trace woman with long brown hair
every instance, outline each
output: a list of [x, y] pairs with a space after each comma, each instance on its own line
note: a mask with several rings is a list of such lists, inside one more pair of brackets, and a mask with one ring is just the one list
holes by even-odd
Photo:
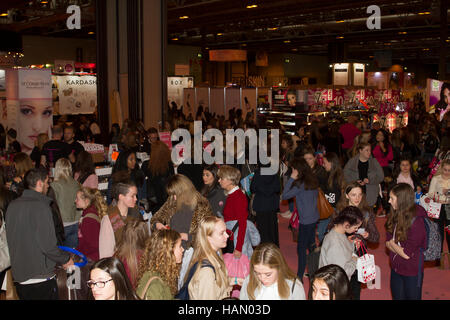
[[181, 288], [181, 282], [192, 254], [192, 246], [195, 241], [195, 234], [203, 218], [207, 216], [213, 215], [210, 204], [207, 199], [200, 194], [195, 188], [191, 181], [184, 175], [177, 174], [170, 178], [167, 185], [167, 190], [168, 196], [167, 200], [161, 208], [153, 216], [150, 222], [153, 230], [172, 229], [180, 233], [182, 240], [182, 246], [186, 251], [184, 255], [180, 276], [180, 281], [179, 285]]
[[122, 261], [133, 288], [135, 288], [137, 283], [139, 262], [145, 248], [145, 244], [148, 237], [148, 227], [146, 222], [137, 220], [132, 220], [126, 224], [123, 230], [121, 241], [117, 244], [117, 248], [114, 256], [118, 257]]
[[391, 267], [391, 276], [390, 283], [393, 300], [420, 300], [422, 296], [422, 290], [424, 266], [424, 258], [422, 249], [426, 248], [427, 242], [427, 237], [424, 219], [427, 219], [427, 215], [424, 209], [420, 206], [415, 204], [415, 196], [413, 188], [409, 184], [403, 183], [399, 183], [391, 189], [390, 194], [391, 213], [389, 215], [385, 227], [387, 232], [386, 241], [386, 246], [389, 250], [390, 263]]
[[144, 163], [142, 167], [148, 179], [147, 182], [147, 198], [153, 202], [152, 210], [155, 212], [158, 211], [168, 198], [166, 187], [169, 178], [174, 175], [174, 168], [171, 159], [171, 153], [167, 145], [161, 141], [156, 141], [152, 143], [150, 159], [147, 163]]
[[181, 244], [182, 240], [180, 235], [177, 231], [168, 229], [162, 229], [153, 233], [146, 243], [145, 249], [139, 264], [138, 283], [136, 291], [139, 296], [146, 300], [172, 300], [178, 291], [178, 279], [184, 250]]
[[283, 255], [278, 247], [272, 243], [263, 243], [256, 247], [250, 261], [250, 272], [243, 284], [240, 293], [240, 300], [305, 300], [306, 298], [304, 289], [302, 284], [298, 279], [296, 275], [289, 267]]

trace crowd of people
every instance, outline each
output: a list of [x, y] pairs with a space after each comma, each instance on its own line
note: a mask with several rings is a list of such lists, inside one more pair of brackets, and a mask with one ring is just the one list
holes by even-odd
[[[192, 158], [193, 150], [186, 150], [182, 163], [173, 163], [169, 147], [159, 139], [159, 132], [183, 128], [193, 132], [193, 121], [203, 121], [203, 129], [216, 128], [226, 133], [227, 129], [266, 128], [264, 121], [255, 121], [251, 112], [244, 119], [241, 110], [230, 110], [227, 118], [213, 114], [199, 105], [195, 116], [186, 116], [175, 105], [168, 108], [165, 122], [158, 128], [145, 129], [141, 122], [126, 120], [121, 126], [113, 123], [107, 144], [117, 144], [120, 152], [113, 167], [106, 194], [99, 192], [94, 160], [77, 140], [86, 141], [80, 134], [91, 137], [100, 135], [89, 133], [85, 125], [59, 123], [53, 126], [51, 139], [45, 134], [40, 135], [30, 155], [19, 151], [12, 137], [17, 133], [8, 131], [8, 149], [13, 159], [12, 171], [2, 165], [0, 197], [1, 224], [5, 225], [11, 268], [1, 271], [0, 284], [8, 271], [19, 299], [58, 299], [58, 281], [55, 270], [60, 267], [69, 271], [77, 258], [63, 247], [76, 249], [87, 257], [88, 263], [82, 271], [88, 274], [86, 299], [111, 300], [230, 299], [233, 288], [239, 288], [240, 300], [324, 300], [359, 299], [361, 288], [357, 273], [357, 262], [361, 246], [380, 242], [380, 234], [385, 231], [391, 264], [391, 289], [393, 299], [421, 299], [423, 276], [423, 250], [427, 245], [427, 234], [424, 221], [428, 214], [415, 200], [423, 194], [430, 200], [441, 204], [440, 217], [434, 220], [438, 225], [442, 251], [444, 238], [449, 246], [450, 205], [450, 112], [440, 119], [424, 112], [420, 103], [409, 112], [409, 125], [389, 131], [381, 122], [373, 122], [364, 114], [343, 119], [320, 118], [312, 119], [312, 124], [298, 123], [294, 135], [288, 134], [286, 128], [275, 121], [272, 128], [280, 130], [280, 152], [278, 172], [268, 175], [261, 174], [267, 163], [250, 163], [247, 149], [222, 150], [234, 154], [235, 164], [196, 164], [185, 160]], [[281, 251], [278, 230], [278, 219], [291, 218], [295, 211], [298, 215], [298, 272], [289, 267]], [[231, 241], [231, 253], [238, 262], [245, 255], [249, 261], [249, 274], [242, 277], [230, 276], [224, 257]], [[323, 193], [333, 212], [329, 217], [321, 218], [318, 200]], [[317, 270], [309, 270], [308, 257], [320, 247]], [[384, 231], [376, 229], [376, 218], [388, 216]], [[141, 163], [137, 156], [138, 152], [147, 152], [150, 159]], [[303, 277], [309, 277], [310, 288], [303, 287]], [[145, 221], [143, 212], [151, 212], [151, 221]], [[290, 210], [279, 212], [283, 200]], [[244, 188], [243, 181], [247, 177], [251, 182], [249, 188]], [[271, 149], [269, 142], [263, 148]]]

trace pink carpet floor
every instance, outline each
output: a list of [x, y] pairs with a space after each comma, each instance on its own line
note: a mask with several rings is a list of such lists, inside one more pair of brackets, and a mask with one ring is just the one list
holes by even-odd
[[[368, 247], [369, 253], [375, 255], [375, 262], [380, 271], [379, 285], [374, 285], [372, 289], [367, 288], [364, 284], [361, 291], [361, 300], [392, 300], [390, 289], [390, 275], [389, 258], [385, 246], [385, 230], [384, 225], [387, 218], [376, 218], [377, 227], [380, 233], [380, 244]], [[446, 258], [445, 265], [445, 269], [441, 269], [433, 263], [426, 262], [425, 265], [422, 300], [450, 300], [450, 262]], [[279, 229], [280, 247], [289, 265], [296, 274], [298, 260], [296, 245], [292, 238], [292, 234], [288, 227], [289, 220], [279, 216]], [[309, 279], [304, 277], [304, 285], [306, 294], [308, 294], [309, 288]], [[447, 244], [444, 240], [444, 251], [448, 252]]]

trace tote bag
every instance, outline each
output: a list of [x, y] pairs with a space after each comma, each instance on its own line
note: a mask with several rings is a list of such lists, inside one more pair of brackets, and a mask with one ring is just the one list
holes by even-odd
[[357, 267], [358, 281], [362, 283], [366, 283], [371, 281], [375, 279], [376, 277], [376, 269], [375, 264], [374, 255], [368, 254], [363, 242], [361, 242], [361, 246], [360, 248], [363, 252], [365, 254], [358, 258], [357, 263]]

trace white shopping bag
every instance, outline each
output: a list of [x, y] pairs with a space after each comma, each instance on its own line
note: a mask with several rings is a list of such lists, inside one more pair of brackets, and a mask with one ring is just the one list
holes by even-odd
[[357, 265], [358, 281], [362, 283], [366, 283], [371, 281], [375, 279], [376, 277], [376, 269], [375, 264], [374, 255], [368, 254], [366, 249], [362, 242], [361, 241], [361, 246], [365, 252], [364, 256], [359, 257], [357, 261]]
[[[442, 204], [438, 202], [435, 202], [432, 198], [427, 195], [423, 195], [420, 199], [420, 205], [426, 210], [428, 217], [437, 219], [439, 218]], [[430, 199], [429, 203], [425, 202], [426, 198]]]

